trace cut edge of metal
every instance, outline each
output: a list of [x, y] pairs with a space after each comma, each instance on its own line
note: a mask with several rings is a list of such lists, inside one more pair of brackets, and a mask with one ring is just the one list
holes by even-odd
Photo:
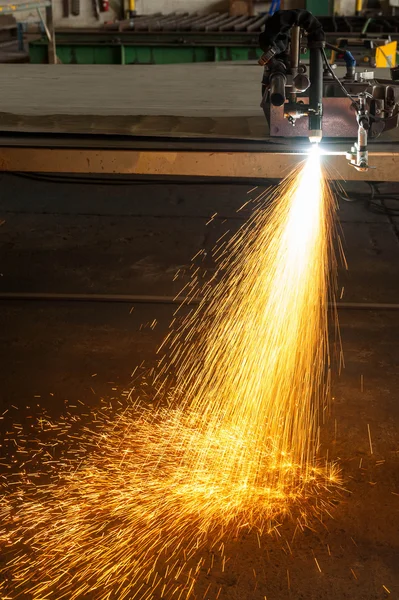
[[[287, 152], [253, 152], [145, 150], [123, 150], [39, 148], [0, 147], [0, 171], [7, 172], [49, 173], [110, 174], [187, 177], [225, 177], [233, 179], [282, 179], [304, 160], [303, 153]], [[343, 153], [331, 154], [325, 157], [328, 178], [332, 180], [363, 181], [399, 181], [399, 152], [385, 152], [370, 152], [370, 163], [373, 168], [366, 173], [360, 173], [350, 166]]]

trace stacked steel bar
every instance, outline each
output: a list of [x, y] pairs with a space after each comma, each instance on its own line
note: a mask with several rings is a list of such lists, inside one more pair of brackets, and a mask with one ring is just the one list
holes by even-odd
[[154, 14], [138, 16], [132, 22], [124, 23], [121, 28], [135, 31], [146, 32], [161, 31], [199, 31], [209, 32], [213, 31], [217, 32], [230, 31], [246, 31], [251, 32], [261, 30], [261, 28], [267, 20], [267, 15], [255, 16], [251, 17], [245, 16], [230, 16], [229, 13], [213, 13], [205, 15], [184, 13], [173, 13], [165, 15], [159, 13]]
[[[256, 33], [261, 31], [269, 15], [245, 16], [232, 16], [227, 13], [194, 14], [190, 13], [175, 13], [167, 14], [157, 13], [146, 15], [140, 15], [131, 20], [105, 26], [105, 29], [129, 30], [133, 32], [144, 32], [149, 33], [154, 32], [227, 32]], [[319, 17], [327, 34], [346, 34], [350, 35], [361, 34], [378, 34], [392, 35], [396, 38], [399, 31], [399, 17], [377, 17], [373, 18], [359, 17]]]

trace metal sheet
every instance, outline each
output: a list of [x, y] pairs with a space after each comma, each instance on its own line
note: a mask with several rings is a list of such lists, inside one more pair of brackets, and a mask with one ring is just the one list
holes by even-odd
[[[0, 152], [0, 171], [21, 172], [107, 174], [131, 174], [153, 176], [217, 177], [240, 178], [282, 178], [304, 159], [303, 154], [280, 152], [229, 152], [181, 151], [148, 151], [33, 148], [1, 147]], [[371, 152], [370, 157], [370, 164], [376, 168], [366, 173], [360, 173], [350, 166], [343, 155], [329, 155], [324, 158], [330, 179], [344, 180], [399, 181], [399, 152]]]
[[[347, 98], [323, 98], [323, 136], [327, 138], [357, 138], [357, 125], [355, 109]], [[308, 134], [308, 117], [302, 117], [296, 121], [295, 128], [284, 116], [283, 107], [277, 107], [271, 106], [270, 117], [270, 132], [272, 136], [285, 137], [306, 137]], [[300, 98], [304, 103], [308, 104], [308, 98]]]

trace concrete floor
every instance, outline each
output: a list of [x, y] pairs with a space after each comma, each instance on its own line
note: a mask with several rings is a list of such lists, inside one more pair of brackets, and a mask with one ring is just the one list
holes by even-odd
[[[283, 539], [290, 538], [290, 524], [282, 528], [282, 541], [266, 538], [260, 551], [255, 536], [246, 535], [232, 543], [228, 553], [233, 557], [225, 571], [217, 568], [200, 582], [198, 599], [210, 581], [220, 584], [220, 600], [376, 600], [399, 597], [399, 345], [399, 312], [341, 311], [340, 318], [346, 367], [339, 376], [335, 369], [333, 378], [334, 404], [326, 435], [331, 455], [340, 459], [347, 490], [338, 501], [332, 518], [295, 538], [289, 553]], [[210, 249], [225, 230], [236, 230], [249, 213], [235, 211], [246, 198], [248, 187], [241, 185], [138, 184], [117, 186], [47, 183], [1, 174], [0, 219], [0, 291], [146, 294], [171, 295], [179, 290], [185, 278], [173, 283], [173, 273], [188, 266], [193, 255], [202, 247]], [[79, 400], [96, 407], [102, 398], [114, 396], [129, 385], [132, 369], [144, 360], [151, 364], [156, 346], [166, 332], [173, 306], [136, 305], [133, 312], [128, 304], [33, 303], [2, 302], [0, 316], [0, 347], [2, 382], [0, 393], [0, 413], [8, 409], [7, 423], [30, 413], [38, 403], [56, 417]], [[399, 249], [397, 229], [399, 220], [370, 212], [363, 203], [341, 203], [340, 216], [349, 271], [340, 270], [340, 287], [344, 287], [344, 300], [363, 302], [397, 302], [399, 297], [398, 263]], [[372, 434], [374, 454], [370, 455], [367, 424]], [[206, 227], [206, 222], [216, 211], [220, 217]], [[153, 330], [145, 325], [156, 318], [159, 325]], [[315, 556], [322, 571], [317, 570]]]

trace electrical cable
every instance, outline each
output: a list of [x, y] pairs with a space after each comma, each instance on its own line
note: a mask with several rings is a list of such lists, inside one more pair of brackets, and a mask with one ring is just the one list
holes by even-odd
[[356, 109], [357, 111], [359, 110], [359, 106], [358, 104], [353, 98], [342, 83], [340, 79], [338, 78], [330, 64], [324, 48], [322, 48], [322, 53], [326, 67], [332, 76], [339, 85], [344, 94], [348, 97], [352, 104]]
[[[210, 177], [206, 178], [200, 177], [191, 177], [171, 178], [163, 176], [159, 178], [133, 176], [129, 178], [115, 177], [90, 177], [83, 175], [76, 175], [28, 172], [11, 171], [6, 174], [18, 178], [55, 183], [77, 184], [84, 185], [94, 185], [96, 184], [110, 186], [149, 185], [160, 185], [165, 186], [166, 184], [181, 185], [227, 185], [231, 184], [231, 178], [215, 177]], [[271, 179], [249, 178], [234, 180], [234, 185], [258, 185], [264, 187], [271, 185], [277, 185], [279, 180]]]
[[364, 194], [359, 192], [354, 192], [349, 195], [345, 195], [337, 189], [336, 190], [337, 195], [343, 200], [347, 202], [358, 202], [365, 201], [367, 208], [374, 213], [384, 214], [391, 217], [395, 217], [399, 216], [399, 208], [389, 207], [386, 206], [386, 202], [399, 202], [399, 194], [396, 192], [381, 192], [378, 187], [378, 186], [386, 182], [371, 182], [366, 182], [370, 188], [370, 195], [366, 199]]
[[329, 49], [333, 50], [337, 53], [343, 54], [346, 50], [343, 48], [339, 48], [339, 47], [327, 42], [326, 41], [325, 46]]
[[342, 55], [343, 55], [344, 60], [347, 67], [356, 67], [356, 61], [352, 53], [348, 50], [344, 48], [341, 48], [330, 43], [326, 42], [325, 47], [332, 50], [336, 53]]
[[[198, 304], [203, 301], [201, 297], [195, 297], [188, 299], [183, 296], [163, 296], [141, 295], [111, 294], [93, 294], [47, 293], [15, 292], [0, 292], [0, 301], [28, 301], [51, 302], [91, 302], [141, 304], [156, 304], [173, 305], [185, 303], [188, 305]], [[399, 304], [395, 303], [370, 303], [348, 302], [334, 302], [329, 304], [329, 309], [362, 310], [399, 310]]]
[[[93, 185], [97, 184], [110, 186], [147, 185], [165, 185], [165, 180], [140, 179], [134, 178], [123, 179], [77, 176], [73, 175], [69, 176], [38, 173], [11, 172], [7, 174], [15, 177], [38, 181], [43, 181], [53, 183], [59, 183], [89, 185]], [[399, 195], [395, 193], [381, 193], [378, 189], [378, 185], [385, 182], [365, 182], [371, 187], [371, 194], [366, 200], [368, 208], [372, 211], [386, 214], [390, 216], [399, 216], [399, 209], [382, 207], [381, 201], [399, 201]], [[167, 184], [180, 185], [229, 185], [228, 181], [217, 178], [214, 180], [201, 180], [189, 181], [176, 179], [168, 180]], [[277, 186], [279, 181], [274, 179], [262, 180], [247, 179], [238, 181], [236, 184], [245, 185], [256, 185], [257, 181], [259, 187]], [[357, 202], [365, 199], [364, 194], [356, 193], [348, 195], [341, 193], [337, 185], [335, 192], [339, 198], [347, 202]], [[142, 216], [140, 215], [129, 215], [132, 216]]]

